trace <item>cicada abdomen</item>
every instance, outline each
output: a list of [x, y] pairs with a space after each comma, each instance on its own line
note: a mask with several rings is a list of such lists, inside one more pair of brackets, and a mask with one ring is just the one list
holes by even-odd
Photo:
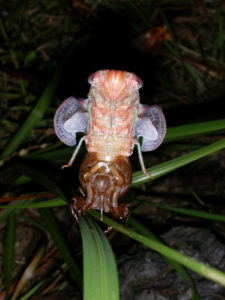
[[[151, 151], [157, 148], [162, 142], [164, 138], [166, 130], [166, 122], [162, 110], [157, 106], [140, 105], [139, 90], [143, 83], [135, 74], [123, 71], [109, 70], [103, 70], [92, 74], [89, 78], [89, 82], [91, 86], [87, 100], [78, 100], [72, 97], [65, 100], [58, 109], [55, 114], [54, 123], [56, 133], [60, 140], [70, 146], [76, 145], [76, 132], [82, 132], [85, 134], [80, 140], [68, 164], [64, 165], [63, 167], [71, 166], [83, 141], [85, 141], [88, 152], [80, 168], [80, 180], [82, 187], [83, 197], [73, 197], [73, 204], [74, 212], [80, 214], [85, 213], [90, 209], [97, 209], [101, 211], [101, 217], [104, 212], [111, 213], [114, 217], [122, 219], [126, 217], [129, 211], [127, 204], [118, 204], [119, 199], [126, 191], [131, 183], [131, 175], [132, 173], [128, 157], [132, 154], [134, 145], [137, 145], [140, 163], [142, 170], [147, 176], [152, 177], [146, 171], [141, 151]], [[142, 145], [139, 144], [138, 139], [141, 135], [143, 139]]]

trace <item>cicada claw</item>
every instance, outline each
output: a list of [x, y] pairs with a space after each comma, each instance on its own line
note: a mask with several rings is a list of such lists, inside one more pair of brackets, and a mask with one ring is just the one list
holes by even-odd
[[72, 166], [72, 164], [68, 163], [69, 164], [65, 164], [61, 166], [61, 169], [67, 168]]

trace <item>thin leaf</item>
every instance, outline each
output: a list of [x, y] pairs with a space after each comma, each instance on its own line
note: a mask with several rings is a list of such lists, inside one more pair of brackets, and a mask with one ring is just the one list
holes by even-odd
[[80, 226], [82, 238], [83, 250], [84, 279], [84, 300], [115, 300], [119, 299], [119, 289], [118, 276], [116, 264], [114, 255], [110, 245], [106, 237], [99, 227], [94, 221], [87, 217], [80, 217]]
[[[148, 169], [147, 170], [152, 176], [153, 179], [155, 179], [171, 172], [179, 168], [206, 156], [222, 149], [225, 147], [225, 138], [219, 141], [207, 146], [201, 148], [201, 149], [197, 150], [185, 155], [181, 156], [169, 161], [163, 163]], [[142, 183], [146, 182], [150, 180], [149, 177], [143, 174], [142, 171], [138, 171], [133, 173], [132, 183], [132, 187]]]
[[148, 202], [146, 202], [152, 206], [167, 210], [172, 211], [183, 214], [191, 216], [205, 219], [220, 222], [225, 222], [225, 216], [216, 214], [208, 213], [206, 212], [189, 209], [188, 209], [173, 207], [166, 205]]
[[49, 106], [54, 96], [56, 89], [59, 84], [61, 78], [66, 67], [72, 56], [76, 43], [74, 43], [71, 47], [68, 52], [64, 57], [65, 57], [61, 65], [55, 74], [49, 82], [43, 92], [37, 103], [31, 112], [28, 117], [16, 133], [12, 138], [9, 143], [5, 148], [1, 155], [1, 159], [5, 158], [11, 154], [17, 149], [30, 133], [33, 128], [37, 125], [45, 113]]
[[54, 193], [55, 193], [61, 198], [66, 200], [66, 198], [62, 190], [57, 186], [55, 182], [54, 182], [45, 174], [35, 169], [27, 164], [21, 163], [16, 163], [15, 165], [14, 163], [14, 168], [19, 172], [29, 177], [42, 186], [43, 186], [48, 190]]
[[225, 119], [219, 119], [221, 120], [217, 120], [205, 122], [191, 124], [180, 126], [168, 128], [164, 142], [168, 142], [180, 140], [206, 134], [225, 129]]
[[[1, 207], [5, 208], [2, 212], [1, 210], [0, 217], [0, 222], [1, 222], [7, 219], [11, 214], [15, 212], [15, 210], [19, 210], [19, 209], [14, 207], [14, 204], [10, 205], [5, 206], [7, 205], [1, 206]], [[22, 202], [26, 202], [26, 200], [21, 200], [21, 205], [22, 203]]]
[[[7, 208], [15, 209], [19, 209], [36, 208], [49, 208], [59, 206], [64, 206], [68, 204], [67, 202], [60, 198], [57, 198], [53, 199], [45, 201], [41, 201], [33, 202], [35, 200], [25, 200], [25, 199], [17, 201]], [[0, 208], [4, 208], [7, 206], [5, 205], [0, 205]], [[0, 220], [1, 222], [1, 217]]]
[[14, 262], [15, 244], [15, 224], [16, 224], [14, 215], [10, 215], [8, 222], [7, 231], [6, 229], [6, 234], [4, 242], [4, 263], [5, 281], [5, 285], [6, 295], [8, 295], [11, 282], [12, 278]]
[[[168, 258], [173, 260], [182, 265], [202, 276], [223, 286], [225, 286], [225, 273], [218, 270], [202, 263], [198, 262], [191, 258], [171, 248], [156, 241], [151, 238], [146, 237], [131, 230], [112, 220], [105, 216], [103, 216], [103, 222], [109, 226], [111, 226], [115, 229], [124, 234], [137, 241], [158, 252]], [[100, 218], [100, 213], [92, 210], [88, 213], [93, 216], [99, 220]]]
[[16, 300], [21, 292], [22, 292], [24, 286], [30, 281], [33, 276], [35, 270], [39, 262], [42, 257], [45, 250], [45, 244], [41, 245], [35, 254], [33, 258], [27, 267], [20, 280], [19, 281], [13, 294], [11, 300]]
[[[169, 258], [168, 258], [163, 255], [164, 259], [181, 275], [192, 288], [193, 289], [193, 293], [192, 300], [196, 299], [197, 300], [199, 299], [198, 293], [195, 285], [193, 281], [183, 266], [182, 266], [173, 260]], [[156, 236], [148, 229], [142, 224], [134, 218], [133, 217], [129, 219], [129, 224], [130, 224], [134, 227], [144, 236], [159, 242], [159, 243], [163, 244], [157, 236]]]
[[50, 210], [46, 209], [39, 209], [39, 212], [41, 217], [45, 224], [48, 231], [55, 242], [55, 243], [59, 249], [60, 252], [68, 266], [77, 284], [80, 288], [81, 290], [82, 286], [82, 277], [79, 269], [70, 251], [63, 234], [61, 231], [59, 226]]
[[21, 296], [19, 300], [28, 300], [33, 298], [31, 298], [40, 287], [45, 283], [45, 279], [44, 279], [38, 283], [28, 291], [22, 296]]

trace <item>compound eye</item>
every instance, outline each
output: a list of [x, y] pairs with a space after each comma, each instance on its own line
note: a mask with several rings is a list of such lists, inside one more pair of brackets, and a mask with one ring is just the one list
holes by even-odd
[[93, 83], [95, 76], [96, 78], [96, 73], [98, 72], [95, 72], [91, 74], [88, 78], [88, 83], [91, 84]]
[[142, 78], [140, 78], [137, 76], [136, 75], [137, 85], [139, 89], [143, 86], [143, 81], [140, 79]]

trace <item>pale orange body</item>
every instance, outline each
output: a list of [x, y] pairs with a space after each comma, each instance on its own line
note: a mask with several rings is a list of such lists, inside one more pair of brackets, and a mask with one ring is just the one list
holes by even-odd
[[94, 76], [89, 94], [90, 103], [89, 120], [89, 130], [86, 143], [88, 152], [96, 152], [99, 160], [109, 161], [120, 155], [125, 156], [129, 156], [132, 154], [134, 145], [132, 135], [138, 110], [138, 105], [140, 100], [138, 90], [140, 87], [140, 80], [136, 75], [126, 72], [113, 70], [109, 71], [102, 70], [95, 73]]

